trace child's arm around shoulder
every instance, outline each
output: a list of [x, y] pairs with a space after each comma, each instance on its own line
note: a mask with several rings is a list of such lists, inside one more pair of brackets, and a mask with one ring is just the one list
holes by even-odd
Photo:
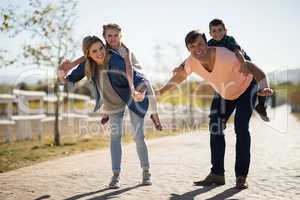
[[247, 68], [246, 59], [245, 59], [240, 46], [232, 36], [226, 36], [226, 41], [227, 39], [226, 43], [228, 48], [234, 52], [237, 58], [241, 64], [241, 71], [243, 72], [247, 72], [248, 69]]

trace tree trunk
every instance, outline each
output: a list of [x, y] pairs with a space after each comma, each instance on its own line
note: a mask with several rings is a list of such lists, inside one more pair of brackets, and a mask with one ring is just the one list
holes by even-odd
[[58, 89], [59, 84], [57, 80], [55, 83], [54, 91], [57, 98], [57, 100], [55, 104], [55, 115], [54, 132], [54, 145], [59, 146], [61, 145], [60, 137], [59, 126], [59, 109], [60, 105], [59, 92], [59, 87]]

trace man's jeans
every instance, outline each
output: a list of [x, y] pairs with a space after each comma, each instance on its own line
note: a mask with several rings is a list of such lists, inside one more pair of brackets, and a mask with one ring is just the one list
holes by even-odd
[[225, 139], [223, 131], [230, 116], [235, 108], [234, 124], [236, 136], [236, 151], [235, 174], [237, 176], [247, 176], [249, 168], [250, 162], [250, 149], [251, 141], [249, 129], [249, 123], [255, 103], [256, 98], [257, 86], [255, 81], [252, 81], [250, 85], [244, 93], [240, 97], [235, 100], [227, 100], [223, 99], [220, 95], [216, 94], [215, 95], [211, 105], [209, 126], [210, 132], [211, 163], [212, 165], [211, 172], [217, 175], [224, 175], [224, 165], [225, 143]]

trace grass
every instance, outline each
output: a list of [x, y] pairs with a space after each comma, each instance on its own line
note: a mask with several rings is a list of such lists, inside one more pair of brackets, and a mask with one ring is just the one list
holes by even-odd
[[[201, 83], [194, 81], [190, 82], [186, 82], [180, 85], [176, 88], [167, 92], [163, 95], [158, 97], [158, 102], [163, 103], [163, 104], [167, 103], [175, 105], [188, 105], [192, 104], [192, 106], [198, 108], [205, 107], [209, 107], [213, 96], [213, 91], [211, 87], [206, 84]], [[156, 87], [159, 88], [159, 86]]]
[[296, 117], [300, 122], [300, 113], [293, 113], [294, 117], [295, 115]]
[[[88, 138], [82, 138], [78, 139], [70, 138], [63, 138], [62, 145], [60, 146], [54, 146], [52, 142], [54, 140], [49, 137], [44, 139], [43, 141], [29, 141], [17, 142], [10, 144], [0, 144], [0, 174], [5, 172], [23, 167], [32, 165], [43, 161], [56, 159], [57, 158], [64, 157], [82, 152], [93, 150], [97, 150], [107, 148], [110, 140], [108, 136], [101, 135]], [[169, 131], [156, 132], [154, 131], [148, 131], [145, 135], [146, 139], [150, 139], [168, 136], [176, 135], [183, 131], [182, 129], [175, 132]], [[129, 133], [122, 137], [123, 143], [131, 143], [133, 140], [131, 134]]]

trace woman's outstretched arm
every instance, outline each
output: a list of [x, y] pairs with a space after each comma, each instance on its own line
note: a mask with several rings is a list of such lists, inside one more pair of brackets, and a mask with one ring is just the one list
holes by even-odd
[[86, 57], [82, 56], [78, 58], [71, 62], [71, 61], [67, 59], [63, 61], [61, 65], [59, 66], [59, 70], [60, 69], [67, 72], [73, 68], [81, 63], [85, 62], [85, 58]]
[[[69, 60], [65, 60], [59, 67], [57, 73], [58, 79], [63, 83], [67, 83], [65, 82], [69, 81], [74, 83], [80, 80], [85, 76], [84, 69], [85, 66], [84, 65], [85, 58], [83, 56], [77, 59], [76, 59], [72, 62]], [[71, 74], [69, 74], [66, 78], [66, 76], [70, 70], [76, 66], [79, 65], [75, 70], [73, 70]]]

